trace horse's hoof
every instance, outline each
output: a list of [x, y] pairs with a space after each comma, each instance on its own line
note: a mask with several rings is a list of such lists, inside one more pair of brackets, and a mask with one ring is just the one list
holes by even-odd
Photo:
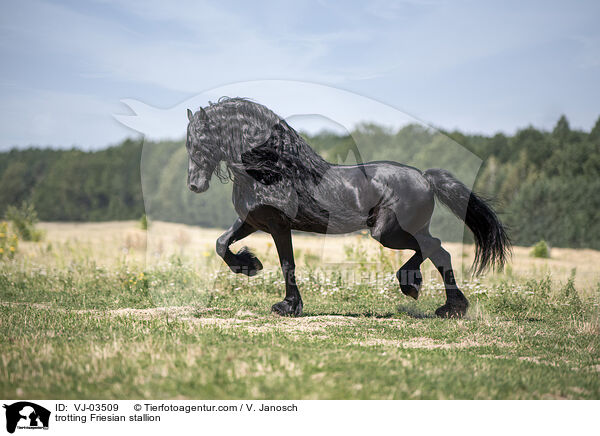
[[263, 265], [262, 264], [258, 258], [254, 257], [253, 261], [254, 269], [257, 272], [263, 269]]
[[417, 300], [419, 295], [419, 291], [420, 285], [414, 284], [400, 284], [401, 291], [406, 295], [411, 297]]
[[281, 316], [290, 316], [294, 317], [301, 316], [303, 307], [302, 301], [296, 302], [291, 302], [287, 300], [284, 300], [280, 302], [273, 305], [271, 311]]
[[246, 275], [250, 277], [257, 275], [259, 271], [263, 269], [263, 266], [259, 259], [248, 249], [244, 247], [235, 255], [238, 265], [230, 266], [231, 271], [235, 273], [242, 274]]
[[422, 283], [422, 279], [419, 273], [412, 276], [406, 271], [398, 270], [397, 276], [400, 286], [401, 291], [406, 295], [411, 297], [417, 300], [419, 295], [420, 288]]
[[259, 259], [255, 257], [253, 257], [251, 261], [251, 265], [250, 267], [246, 266], [243, 266], [241, 271], [240, 272], [250, 277], [252, 277], [258, 274], [261, 269], [262, 271], [263, 267], [263, 266]]
[[467, 301], [448, 302], [442, 306], [438, 308], [435, 312], [436, 316], [443, 318], [460, 318], [464, 317], [467, 311], [469, 305]]
[[252, 277], [258, 274], [258, 273], [262, 268], [262, 264], [258, 267], [252, 266], [254, 267], [250, 267], [248, 266], [245, 265], [241, 266], [231, 266], [229, 267], [232, 272], [238, 274], [243, 274]]

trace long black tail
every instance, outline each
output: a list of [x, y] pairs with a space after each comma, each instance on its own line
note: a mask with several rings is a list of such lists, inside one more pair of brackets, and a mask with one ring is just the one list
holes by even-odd
[[494, 264], [500, 268], [504, 265], [510, 255], [511, 249], [511, 242], [505, 229], [492, 208], [484, 199], [480, 198], [449, 172], [442, 169], [428, 169], [423, 174], [432, 186], [435, 196], [469, 227], [475, 237], [476, 251], [472, 270], [478, 275]]

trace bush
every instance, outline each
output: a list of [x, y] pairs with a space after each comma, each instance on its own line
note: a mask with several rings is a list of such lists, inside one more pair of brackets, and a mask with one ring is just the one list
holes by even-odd
[[0, 259], [8, 258], [12, 259], [16, 253], [18, 249], [18, 239], [17, 234], [11, 233], [7, 222], [3, 221], [4, 222], [0, 222]]
[[27, 202], [23, 202], [20, 208], [13, 206], [8, 207], [5, 215], [7, 220], [11, 221], [13, 226], [20, 237], [22, 239], [26, 241], [40, 241], [43, 236], [43, 232], [35, 228], [38, 221], [38, 217], [33, 204]]
[[142, 230], [147, 230], [148, 228], [148, 223], [147, 216], [148, 215], [144, 214], [141, 217], [140, 222], [140, 226]]
[[576, 270], [577, 269], [573, 268], [569, 278], [564, 286], [561, 291], [562, 295], [564, 299], [571, 307], [577, 313], [581, 312], [582, 308], [582, 302], [578, 292], [575, 287], [574, 282], [575, 282]]
[[532, 257], [541, 258], [550, 258], [550, 251], [548, 246], [545, 240], [540, 240], [532, 249], [531, 253], [530, 253]]

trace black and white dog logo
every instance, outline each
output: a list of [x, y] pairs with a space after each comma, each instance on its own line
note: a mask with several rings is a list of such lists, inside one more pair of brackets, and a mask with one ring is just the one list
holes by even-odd
[[17, 428], [22, 429], [48, 429], [50, 416], [51, 412], [45, 408], [34, 403], [25, 401], [21, 401], [8, 405], [2, 405], [6, 410], [6, 428], [9, 433], [14, 433]]

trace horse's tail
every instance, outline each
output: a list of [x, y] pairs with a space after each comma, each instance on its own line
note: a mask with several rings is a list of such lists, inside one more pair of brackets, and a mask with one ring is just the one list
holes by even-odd
[[474, 262], [472, 268], [475, 273], [479, 274], [495, 264], [499, 269], [504, 265], [510, 255], [511, 249], [511, 242], [504, 227], [487, 201], [478, 196], [457, 179], [448, 171], [441, 169], [429, 169], [422, 174], [430, 182], [435, 196], [469, 227], [474, 236], [476, 249]]

